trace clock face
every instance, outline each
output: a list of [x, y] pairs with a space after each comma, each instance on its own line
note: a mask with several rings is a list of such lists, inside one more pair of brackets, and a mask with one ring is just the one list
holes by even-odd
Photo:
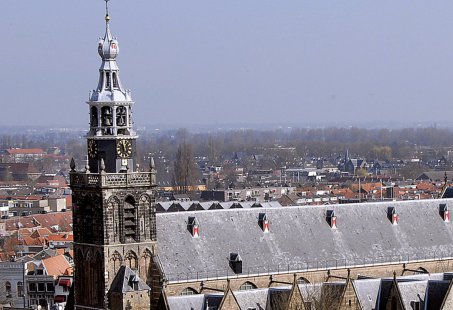
[[97, 145], [96, 141], [94, 140], [88, 140], [88, 155], [90, 158], [94, 158], [96, 157], [98, 152]]
[[127, 140], [119, 140], [117, 143], [117, 153], [119, 156], [120, 157], [124, 158], [129, 157], [132, 153], [132, 146], [131, 141]]

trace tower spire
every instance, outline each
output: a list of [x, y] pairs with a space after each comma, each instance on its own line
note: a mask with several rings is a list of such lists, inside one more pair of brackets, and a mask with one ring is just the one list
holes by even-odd
[[107, 25], [110, 19], [109, 12], [108, 2], [111, 0], [103, 0], [105, 1], [106, 13], [105, 18]]
[[[98, 46], [98, 52], [102, 62], [99, 71], [98, 87], [92, 91], [88, 102], [90, 113], [90, 129], [87, 135], [90, 171], [96, 173], [104, 170], [107, 174], [121, 171], [125, 167], [136, 167], [135, 139], [138, 137], [133, 129], [132, 110], [133, 103], [130, 91], [125, 89], [121, 83], [120, 72], [117, 62], [117, 57], [119, 53], [119, 45], [118, 41], [111, 33], [110, 27], [109, 4], [110, 0], [104, 0], [105, 4], [105, 18], [106, 28], [104, 37], [99, 39]], [[103, 158], [104, 164], [100, 165]], [[102, 165], [106, 169], [101, 169]]]

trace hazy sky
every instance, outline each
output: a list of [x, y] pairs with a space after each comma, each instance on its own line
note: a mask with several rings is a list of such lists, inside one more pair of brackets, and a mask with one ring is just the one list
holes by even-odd
[[[304, 126], [311, 124], [394, 123], [453, 123], [451, 108], [453, 104], [453, 1], [385, 0], [346, 0], [340, 1], [308, 0], [230, 0], [226, 1], [204, 0], [155, 1], [145, 0], [110, 0], [111, 30], [119, 40], [121, 52], [118, 59], [123, 84], [133, 92], [135, 125], [179, 127], [194, 124], [214, 124], [239, 123], [243, 124], [274, 123]], [[100, 0], [22, 0], [0, 0], [0, 61], [1, 125], [66, 125], [88, 127], [88, 91], [96, 87], [100, 62], [97, 52], [98, 38], [104, 34], [104, 2]]]

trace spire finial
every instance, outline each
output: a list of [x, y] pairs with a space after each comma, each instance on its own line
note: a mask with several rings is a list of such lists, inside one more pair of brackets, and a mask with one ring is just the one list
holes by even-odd
[[104, 0], [106, 4], [106, 14], [105, 19], [107, 23], [109, 22], [110, 18], [108, 8], [108, 2], [111, 0]]

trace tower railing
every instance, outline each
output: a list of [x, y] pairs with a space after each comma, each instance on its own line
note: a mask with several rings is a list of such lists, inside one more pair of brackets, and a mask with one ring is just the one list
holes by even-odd
[[100, 173], [78, 172], [70, 172], [70, 182], [71, 186], [80, 186], [107, 187], [113, 186], [114, 187], [142, 186], [152, 186], [152, 172], [135, 172], [113, 173]]

